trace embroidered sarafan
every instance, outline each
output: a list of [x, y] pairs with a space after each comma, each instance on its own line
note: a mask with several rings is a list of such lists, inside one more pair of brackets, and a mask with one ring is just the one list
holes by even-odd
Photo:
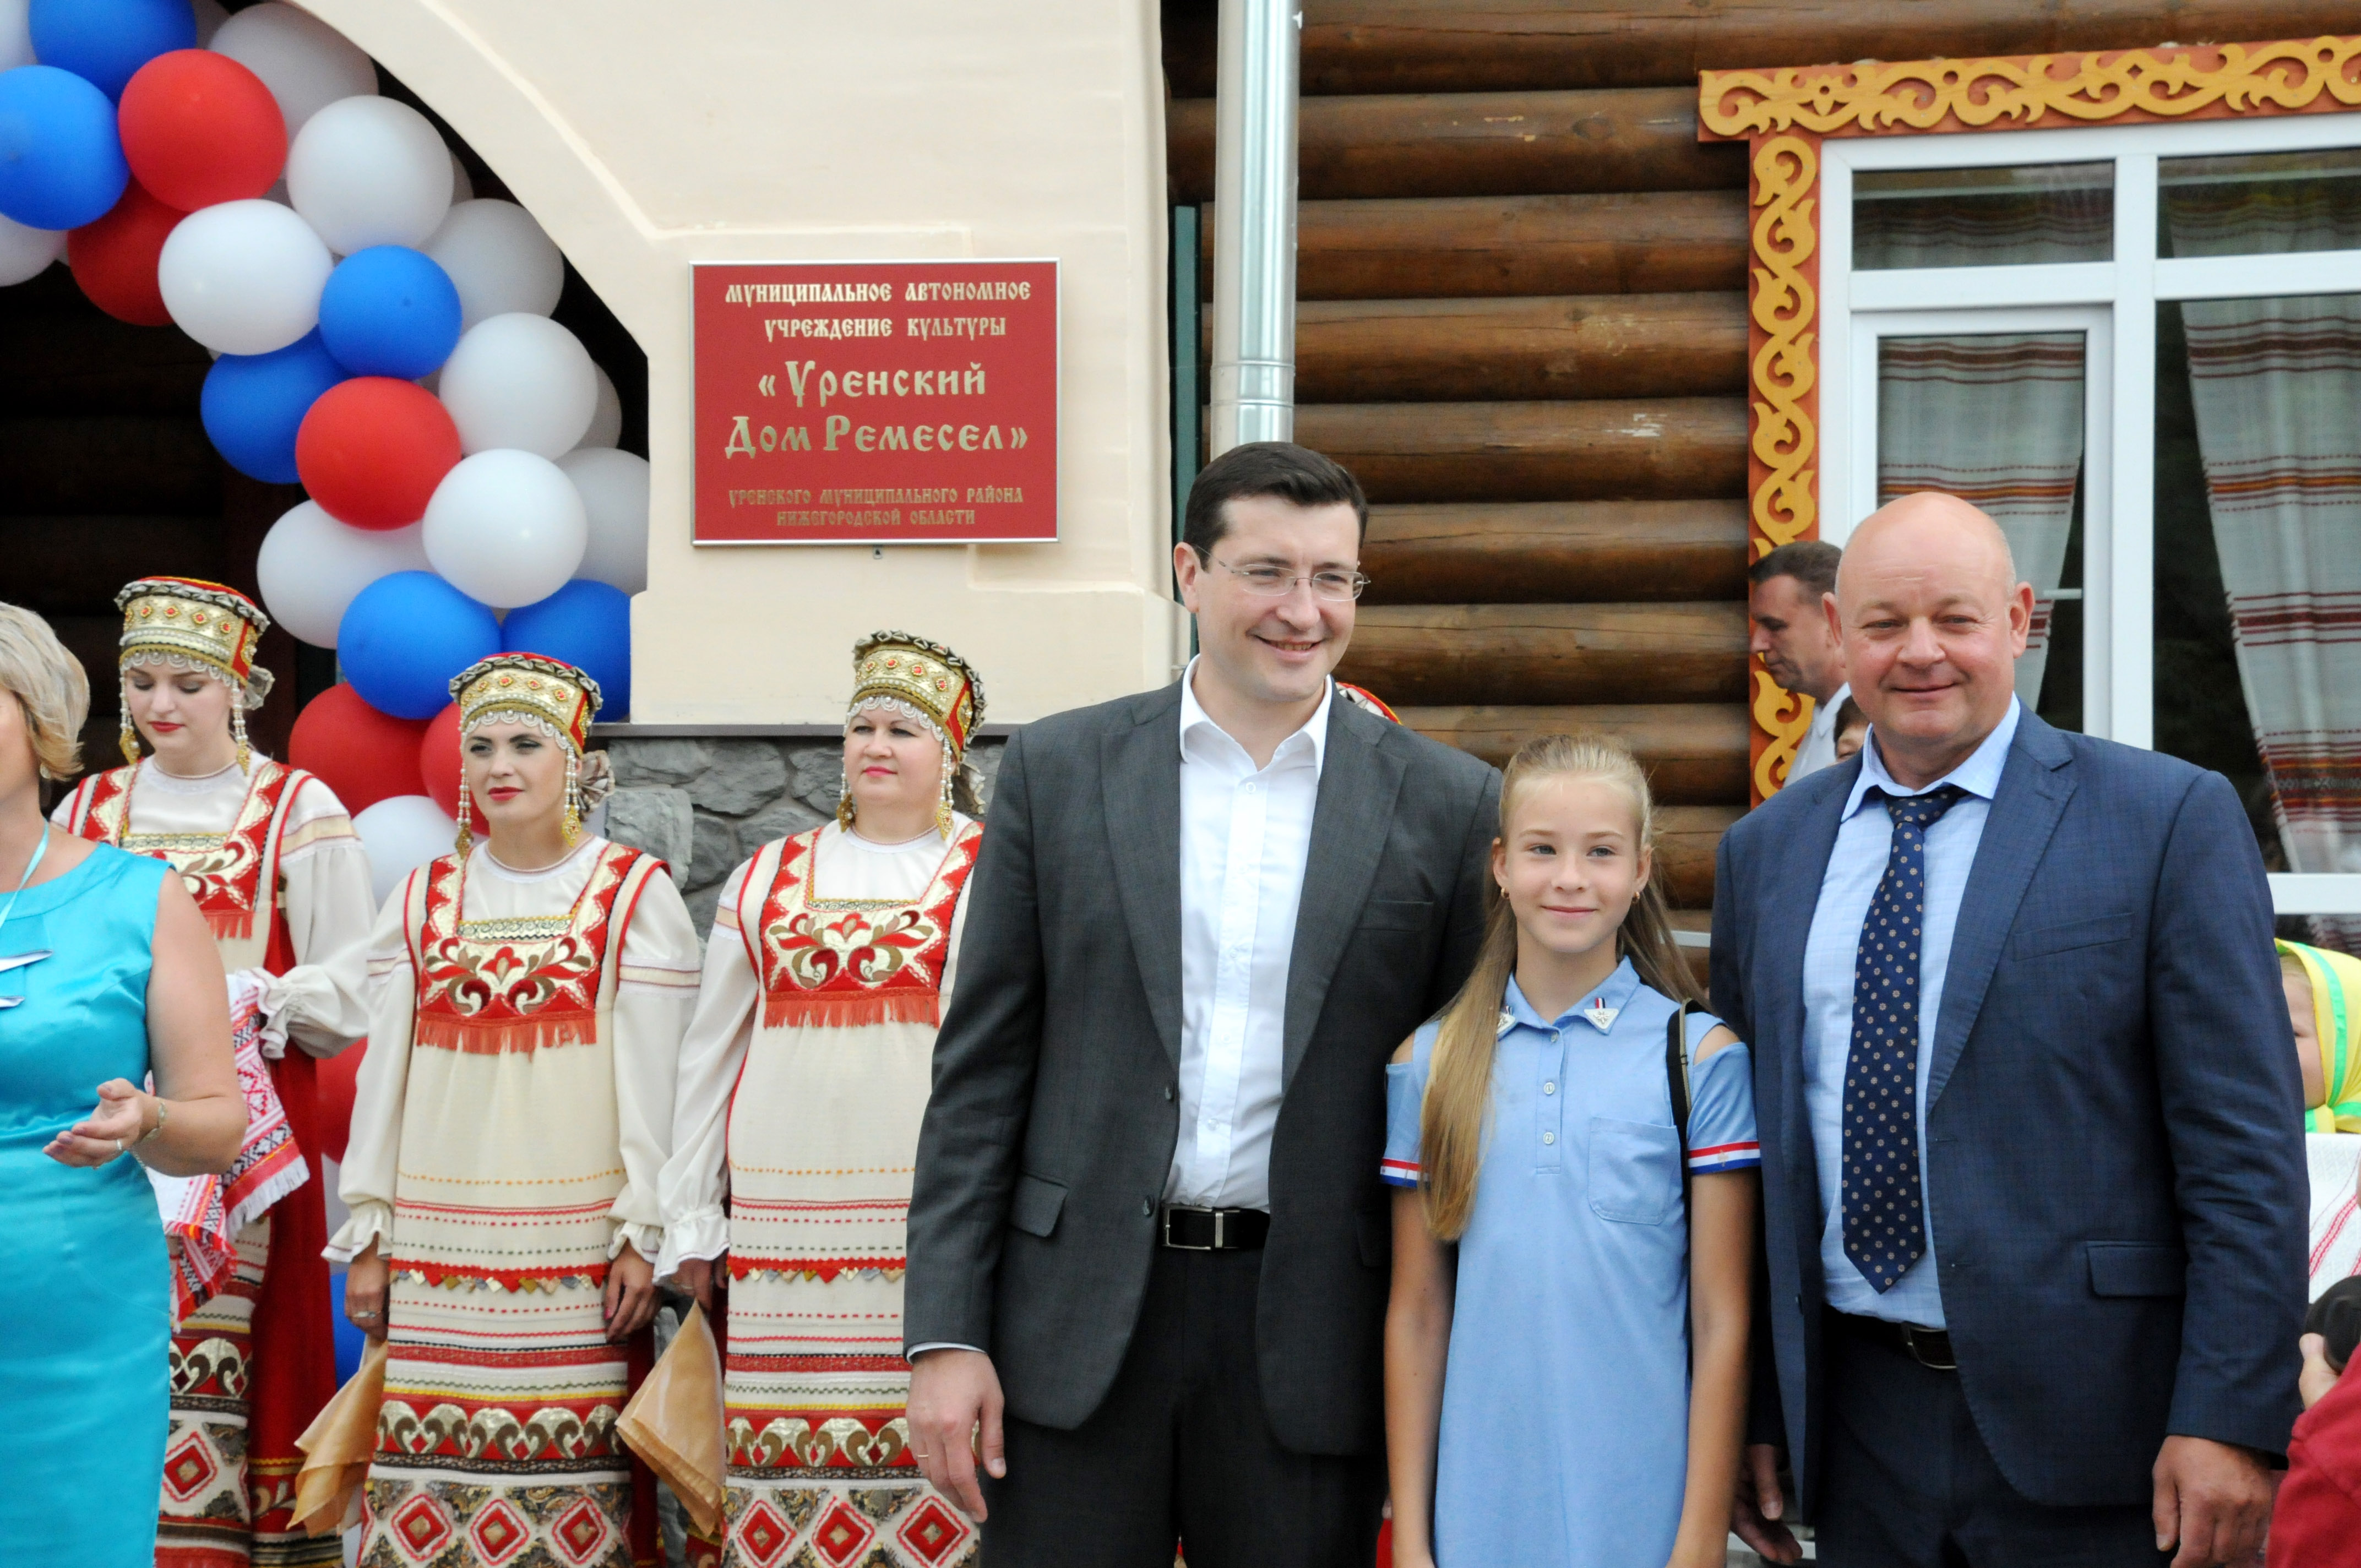
[[949, 846], [929, 885], [917, 902], [830, 898], [817, 884], [815, 851], [822, 828], [791, 837], [781, 847], [777, 872], [755, 925], [741, 928], [763, 990], [763, 1025], [772, 1028], [802, 1023], [850, 1025], [892, 1020], [939, 1025], [939, 994], [950, 923], [980, 844], [982, 826], [970, 822]]
[[261, 758], [253, 766], [245, 800], [230, 830], [225, 834], [137, 834], [130, 829], [130, 806], [136, 767], [110, 769], [84, 781], [76, 791], [69, 818], [70, 829], [83, 838], [168, 861], [181, 875], [217, 941], [269, 940], [277, 892], [276, 861], [280, 816], [312, 774]]
[[619, 900], [644, 884], [648, 870], [641, 851], [608, 843], [572, 906], [564, 915], [469, 921], [462, 917], [467, 858], [448, 855], [434, 862], [427, 874], [423, 923], [413, 957], [420, 986], [414, 1036], [418, 1047], [481, 1054], [533, 1050], [588, 1043], [595, 1036], [599, 986]]

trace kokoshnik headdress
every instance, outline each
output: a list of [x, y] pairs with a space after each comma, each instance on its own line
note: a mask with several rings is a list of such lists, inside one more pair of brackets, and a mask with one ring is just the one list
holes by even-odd
[[[271, 673], [255, 664], [256, 647], [271, 622], [259, 607], [241, 593], [222, 584], [161, 576], [136, 580], [120, 590], [115, 602], [125, 616], [117, 668], [152, 663], [203, 674], [223, 681], [232, 690], [231, 725], [240, 773], [247, 771], [250, 756], [244, 713], [259, 707], [272, 687]], [[131, 718], [126, 694], [121, 702], [120, 745], [126, 762], [136, 766], [140, 760], [137, 732]]]
[[[883, 707], [928, 729], [943, 746], [944, 762], [937, 815], [938, 828], [947, 841], [952, 834], [953, 784], [964, 764], [966, 751], [985, 710], [981, 679], [965, 661], [946, 646], [898, 631], [884, 630], [862, 638], [853, 648], [855, 685], [846, 714], [847, 728], [863, 708]], [[849, 829], [855, 815], [848, 781], [843, 785], [837, 814], [839, 824]]]
[[[502, 652], [478, 662], [454, 677], [447, 687], [460, 708], [460, 740], [488, 722], [519, 723], [556, 741], [566, 753], [564, 834], [569, 847], [579, 840], [583, 816], [605, 795], [606, 768], [586, 763], [586, 754], [603, 765], [604, 753], [586, 753], [590, 727], [603, 698], [598, 683], [584, 671], [562, 661], [527, 652]], [[471, 809], [463, 762], [458, 798], [456, 850], [463, 858], [472, 847]]]

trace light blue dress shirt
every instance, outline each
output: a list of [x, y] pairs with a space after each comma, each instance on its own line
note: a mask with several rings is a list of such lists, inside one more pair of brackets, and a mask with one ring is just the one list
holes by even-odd
[[1856, 962], [1861, 930], [1888, 861], [1893, 823], [1882, 802], [1865, 799], [1872, 786], [1896, 797], [1919, 795], [1950, 784], [1967, 794], [1926, 832], [1926, 903], [1922, 941], [1916, 1106], [1922, 1199], [1927, 1192], [1926, 1142], [1927, 1087], [1950, 948], [1964, 890], [2019, 721], [2021, 706], [2013, 698], [2005, 718], [1971, 755], [1950, 773], [1917, 791], [1899, 786], [1883, 767], [1873, 730], [1860, 754], [1862, 767], [1849, 795], [1815, 910], [1805, 958], [1804, 1086], [1824, 1215], [1820, 1249], [1828, 1303], [1838, 1311], [1944, 1329], [1931, 1204], [1926, 1211], [1927, 1250], [1884, 1295], [1874, 1290], [1844, 1252], [1840, 1207], [1843, 1086], [1851, 1041]]

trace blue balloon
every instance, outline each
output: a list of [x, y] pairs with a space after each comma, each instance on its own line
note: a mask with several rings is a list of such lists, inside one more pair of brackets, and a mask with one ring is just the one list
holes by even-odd
[[442, 267], [423, 253], [405, 247], [388, 245], [362, 248], [337, 264], [326, 284], [320, 302], [320, 331], [329, 352], [354, 374], [414, 380], [433, 373], [449, 356], [461, 333], [461, 305], [456, 288]]
[[187, 0], [30, 0], [28, 21], [35, 57], [44, 64], [72, 71], [98, 88], [110, 100], [118, 100], [133, 73], [157, 55], [197, 46], [195, 14]]
[[629, 715], [631, 705], [630, 595], [604, 582], [577, 578], [545, 599], [510, 611], [501, 628], [506, 651], [537, 653], [571, 663], [597, 680], [602, 691], [598, 719], [611, 722]]
[[500, 626], [489, 608], [472, 599], [432, 572], [413, 570], [391, 574], [367, 587], [351, 601], [339, 625], [337, 652], [343, 674], [362, 698], [379, 711], [404, 719], [426, 719], [439, 714], [452, 700], [447, 685], [462, 670], [501, 649]]
[[54, 230], [77, 228], [107, 214], [122, 195], [131, 177], [120, 144], [114, 104], [92, 84], [70, 71], [47, 65], [27, 65], [0, 72], [0, 214], [30, 227]]
[[203, 383], [200, 411], [206, 433], [223, 457], [242, 473], [267, 483], [290, 484], [299, 481], [294, 447], [301, 422], [317, 397], [346, 378], [346, 371], [324, 346], [319, 330], [286, 347], [260, 356], [222, 356], [214, 362]]

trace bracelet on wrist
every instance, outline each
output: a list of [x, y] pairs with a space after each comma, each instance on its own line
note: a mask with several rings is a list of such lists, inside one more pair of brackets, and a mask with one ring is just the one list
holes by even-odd
[[134, 1144], [135, 1147], [146, 1145], [162, 1134], [169, 1119], [169, 1102], [160, 1097], [153, 1097], [157, 1112], [157, 1118], [154, 1125], [140, 1136]]

